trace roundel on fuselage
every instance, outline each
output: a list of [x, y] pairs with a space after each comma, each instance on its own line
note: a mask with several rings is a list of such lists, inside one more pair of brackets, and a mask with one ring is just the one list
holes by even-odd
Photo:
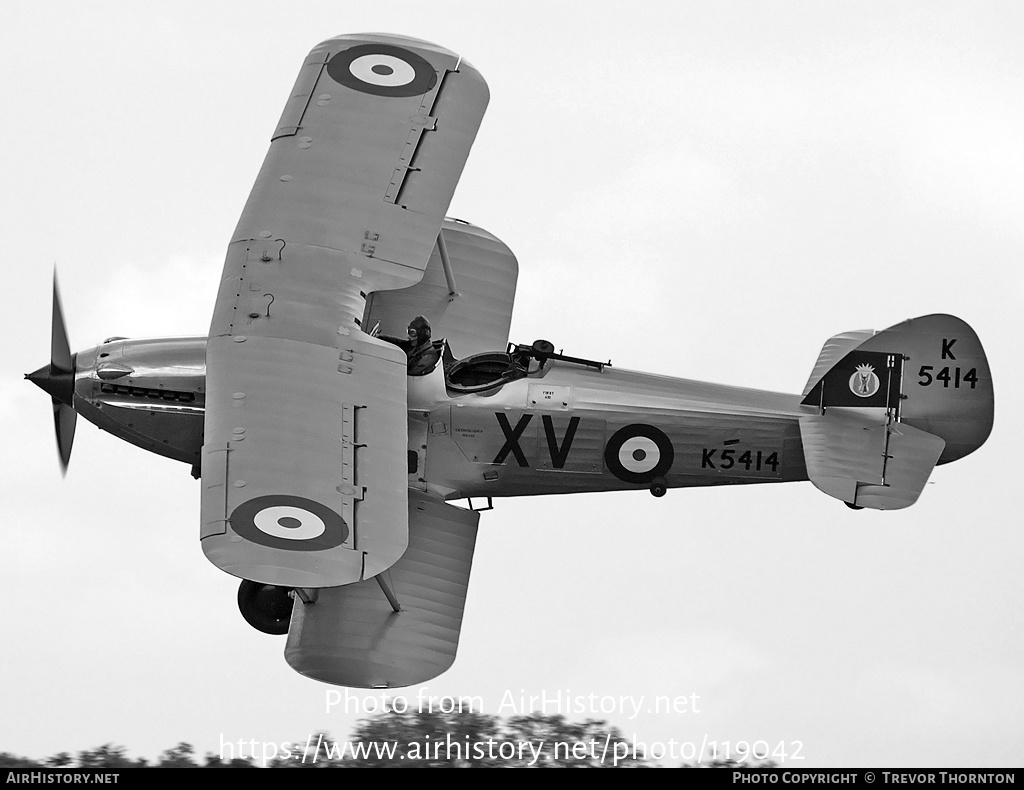
[[387, 44], [361, 44], [337, 53], [327, 62], [327, 73], [335, 82], [361, 92], [388, 97], [409, 97], [423, 94], [433, 88], [437, 80], [437, 73], [434, 67], [421, 56], [407, 49]]
[[229, 519], [230, 526], [239, 535], [249, 541], [272, 548], [300, 551], [318, 551], [333, 548], [345, 542], [349, 535], [349, 527], [341, 516], [326, 506], [313, 500], [300, 497], [283, 495], [266, 495], [249, 500], [236, 507]]
[[618, 478], [626, 482], [638, 484], [646, 484], [667, 474], [674, 461], [674, 450], [671, 442], [665, 433], [654, 426], [643, 424], [632, 424], [619, 429], [606, 444], [604, 456], [606, 466]]

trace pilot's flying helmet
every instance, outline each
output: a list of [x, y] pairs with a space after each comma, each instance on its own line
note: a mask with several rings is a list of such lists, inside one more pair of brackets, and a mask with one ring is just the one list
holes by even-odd
[[427, 319], [422, 316], [417, 316], [409, 322], [409, 329], [416, 332], [417, 343], [421, 344], [430, 340], [431, 336], [431, 328]]

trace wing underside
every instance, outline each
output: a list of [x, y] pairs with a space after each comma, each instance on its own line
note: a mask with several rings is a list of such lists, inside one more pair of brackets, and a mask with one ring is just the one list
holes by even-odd
[[422, 314], [430, 321], [435, 339], [445, 337], [455, 356], [464, 357], [485, 352], [505, 349], [508, 339], [518, 274], [518, 262], [508, 246], [489, 232], [465, 222], [446, 218], [422, 279], [415, 285], [399, 290], [379, 291], [369, 296], [365, 326], [372, 327], [379, 322], [384, 334], [402, 336], [411, 317]]
[[409, 493], [409, 546], [403, 557], [381, 576], [401, 609], [396, 612], [375, 579], [319, 591], [315, 603], [295, 603], [285, 653], [288, 663], [299, 673], [327, 683], [364, 688], [400, 687], [424, 682], [444, 672], [454, 662], [463, 617], [479, 514], [434, 500], [417, 493]]
[[360, 324], [367, 294], [412, 286], [421, 279], [488, 99], [486, 85], [476, 70], [452, 52], [413, 39], [366, 35], [326, 40], [307, 57], [229, 247], [210, 330], [203, 464], [202, 545], [211, 561], [236, 576], [281, 586], [330, 587], [372, 577], [400, 558], [407, 545], [406, 468], [407, 434], [405, 356], [398, 348], [363, 334]]

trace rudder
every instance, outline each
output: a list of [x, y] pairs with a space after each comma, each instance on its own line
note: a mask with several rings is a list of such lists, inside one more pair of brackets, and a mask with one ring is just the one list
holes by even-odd
[[954, 316], [938, 314], [908, 320], [880, 332], [860, 331], [840, 334], [827, 341], [804, 391], [803, 405], [817, 407], [817, 413], [800, 419], [809, 479], [821, 490], [852, 505], [884, 509], [903, 508], [915, 502], [934, 465], [961, 459], [982, 445], [992, 431], [994, 398], [990, 368], [979, 338], [970, 326]]
[[979, 338], [967, 323], [951, 315], [935, 314], [908, 320], [875, 334], [861, 344], [857, 350], [867, 352], [895, 352], [903, 355], [903, 382], [899, 416], [901, 421], [943, 439], [946, 443], [938, 463], [947, 463], [964, 457], [980, 447], [990, 435], [994, 417], [994, 389], [988, 361]]

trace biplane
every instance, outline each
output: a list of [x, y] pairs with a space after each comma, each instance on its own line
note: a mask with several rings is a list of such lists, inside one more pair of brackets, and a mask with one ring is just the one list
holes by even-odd
[[[993, 383], [982, 344], [967, 323], [948, 315], [925, 315], [883, 330], [846, 332], [827, 340], [801, 394], [785, 394], [651, 375], [557, 352], [552, 342], [511, 343], [508, 338], [519, 263], [506, 245], [486, 230], [445, 215], [488, 101], [488, 87], [476, 69], [447, 49], [409, 38], [375, 35], [332, 37], [305, 58], [229, 247], [207, 337], [140, 339], [114, 338], [72, 355], [55, 283], [50, 363], [27, 377], [52, 395], [60, 460], [67, 469], [77, 414], [138, 447], [188, 464], [201, 487], [200, 545], [211, 563], [242, 580], [237, 603], [248, 622], [267, 633], [287, 634], [285, 658], [297, 672], [327, 683], [373, 689], [426, 682], [452, 665], [458, 644], [480, 514], [498, 497], [637, 489], [661, 496], [670, 488], [809, 480], [817, 489], [853, 508], [900, 509], [915, 503], [935, 466], [962, 458], [984, 444], [993, 423]], [[375, 335], [377, 326], [396, 335], [417, 315], [431, 324], [435, 362], [411, 375], [402, 348]]]

